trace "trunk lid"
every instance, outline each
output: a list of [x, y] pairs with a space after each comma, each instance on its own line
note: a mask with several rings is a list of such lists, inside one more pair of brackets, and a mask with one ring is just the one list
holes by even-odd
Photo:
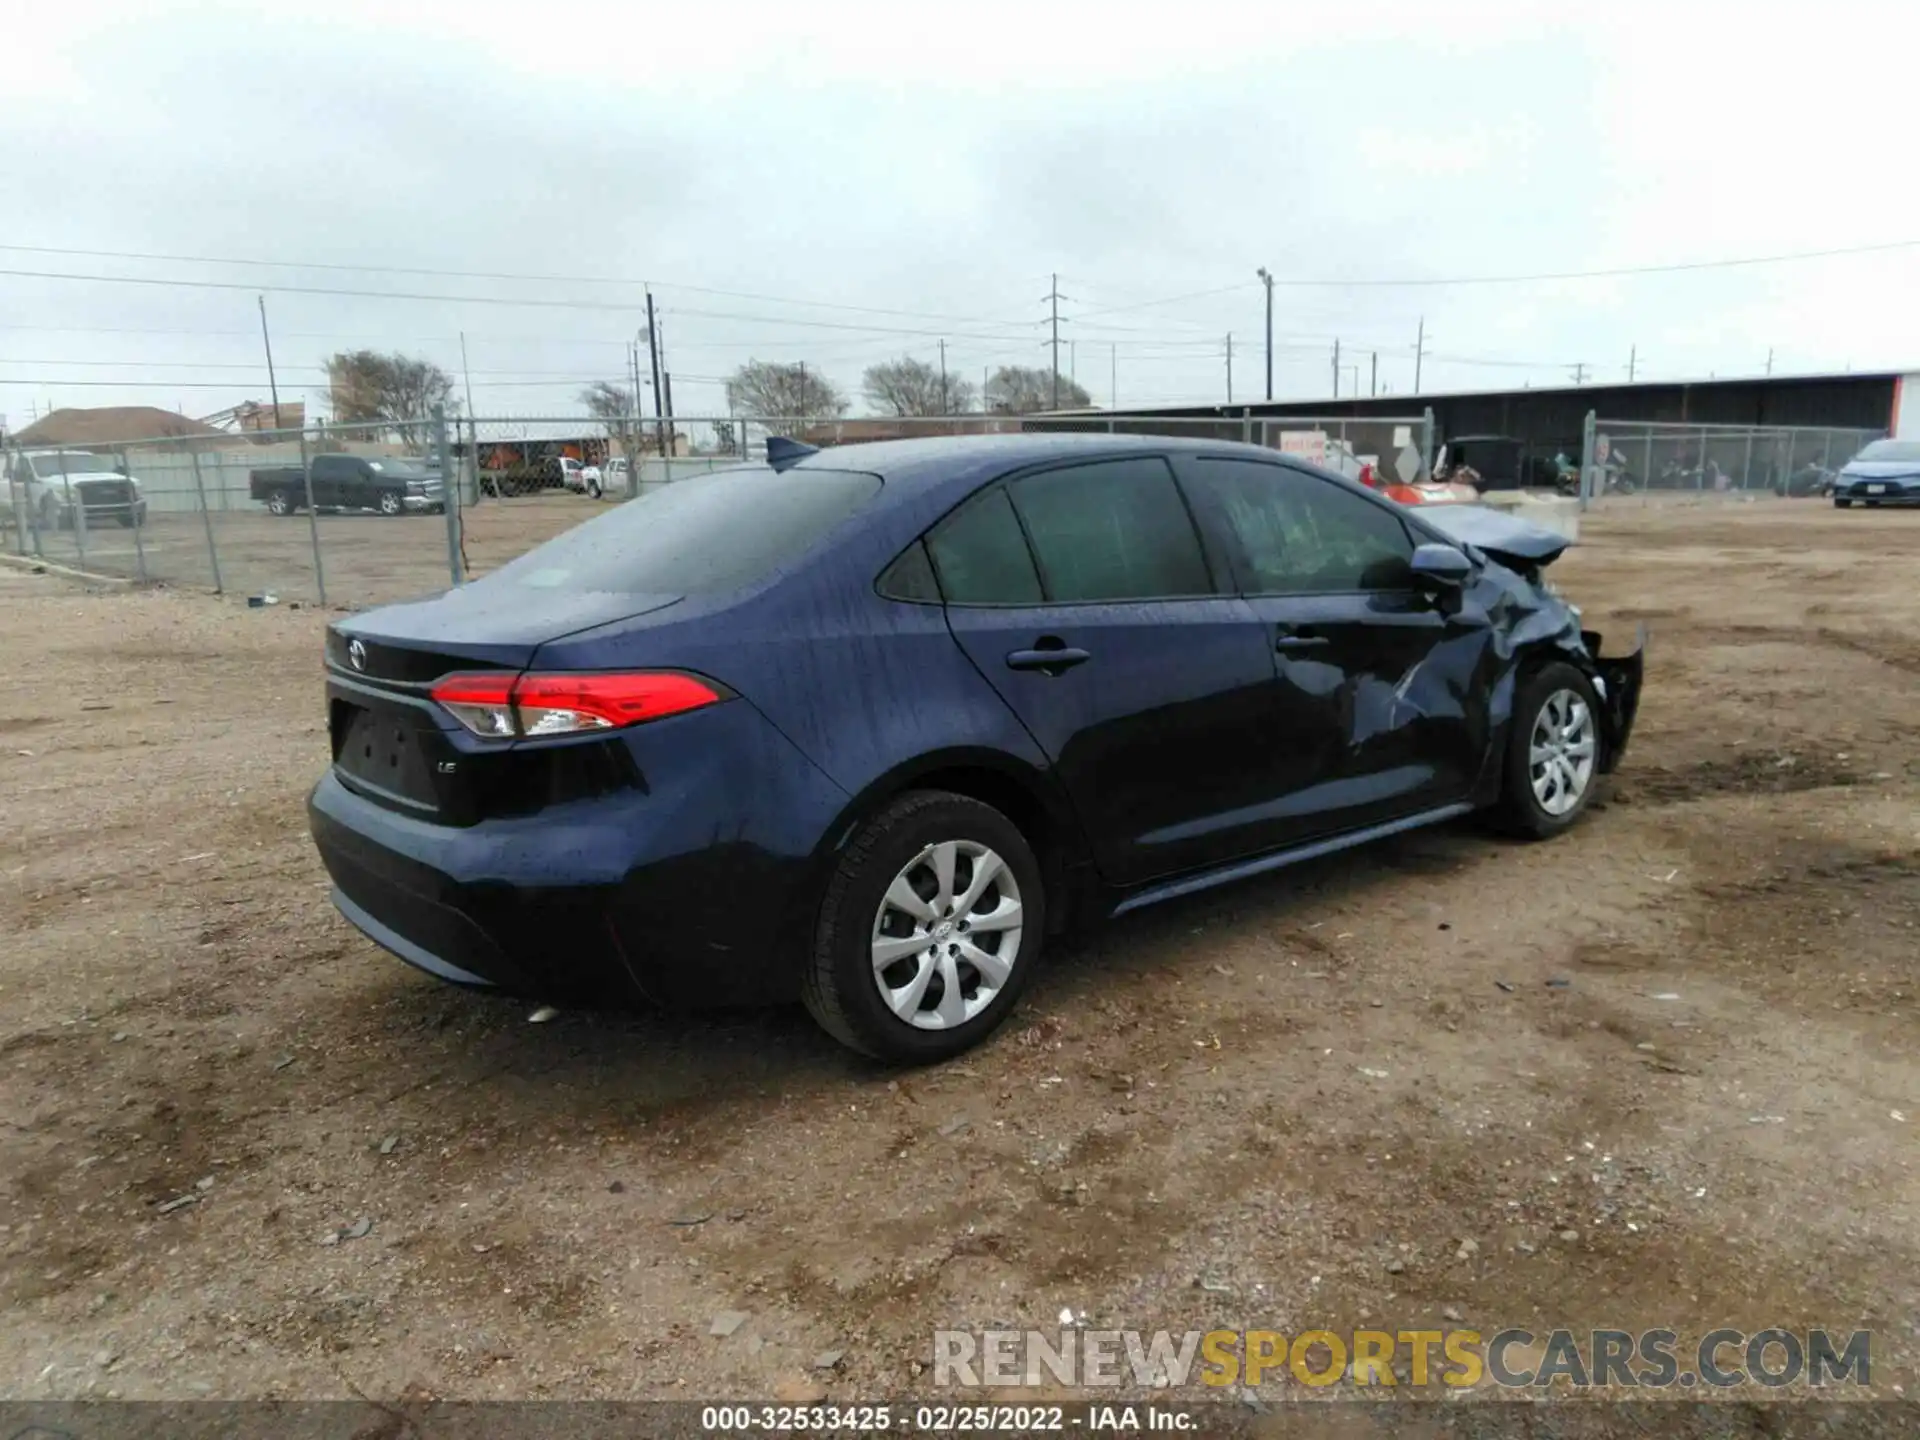
[[[420, 685], [462, 668], [524, 668], [541, 645], [569, 635], [674, 606], [682, 598], [674, 595], [593, 591], [576, 592], [490, 585], [481, 582], [422, 599], [363, 612], [328, 629], [327, 656], [330, 666], [370, 680]], [[358, 663], [352, 646], [359, 645]]]
[[488, 817], [518, 814], [635, 783], [632, 760], [618, 744], [602, 741], [531, 747], [478, 741], [430, 697], [434, 682], [455, 671], [524, 670], [545, 642], [675, 606], [675, 595], [575, 592], [481, 582], [428, 598], [369, 611], [329, 627], [326, 638], [329, 731], [335, 776], [348, 788], [390, 809], [438, 824], [468, 826]]

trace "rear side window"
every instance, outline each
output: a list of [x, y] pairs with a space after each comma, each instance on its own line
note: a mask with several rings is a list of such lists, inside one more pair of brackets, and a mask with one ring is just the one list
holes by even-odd
[[718, 471], [667, 484], [566, 532], [507, 564], [487, 579], [527, 588], [565, 591], [691, 595], [723, 593], [747, 585], [801, 556], [834, 527], [874, 499], [883, 487], [878, 475], [802, 467], [782, 473], [759, 467]]
[[877, 586], [879, 593], [887, 598], [914, 603], [940, 603], [941, 595], [924, 543], [917, 541], [882, 572]]
[[1034, 475], [1015, 481], [1009, 488], [1031, 540], [1047, 598], [1061, 603], [1158, 599], [1210, 595], [1215, 591], [1198, 537], [1168, 465], [1155, 457], [1093, 463]]
[[928, 534], [927, 543], [945, 600], [953, 604], [1003, 605], [1040, 604], [1041, 588], [1028, 548], [1005, 488], [997, 486], [971, 500]]

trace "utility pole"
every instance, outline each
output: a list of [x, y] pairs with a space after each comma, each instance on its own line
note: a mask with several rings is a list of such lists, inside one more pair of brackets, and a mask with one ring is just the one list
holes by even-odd
[[646, 332], [654, 394], [654, 405], [656, 424], [656, 438], [660, 454], [664, 460], [666, 453], [666, 440], [663, 420], [660, 358], [656, 341], [656, 317], [650, 287], [645, 291], [647, 316]]
[[1570, 367], [1573, 380], [1576, 386], [1583, 384], [1586, 376], [1587, 366], [1585, 362], [1578, 362]]
[[270, 390], [274, 414], [273, 428], [277, 431], [281, 428], [281, 415], [277, 392], [277, 386], [263, 293], [257, 297], [267, 366], [269, 374]]
[[1050, 341], [1052, 382], [1051, 395], [1051, 408], [1057, 410], [1059, 406], [1058, 361], [1059, 331], [1058, 301], [1062, 298], [1058, 291], [1058, 276], [1055, 272], [1051, 276], [1050, 292], [1047, 298], [1051, 307], [1051, 336]]
[[1110, 407], [1117, 412], [1117, 343], [1110, 342]]
[[1273, 295], [1274, 279], [1268, 270], [1263, 266], [1258, 268], [1257, 276], [1262, 281], [1265, 291], [1265, 398], [1269, 402], [1273, 401]]
[[949, 403], [946, 364], [946, 343], [943, 337], [938, 343], [939, 352], [940, 378], [941, 413], [945, 415], [951, 413], [951, 408]]
[[1378, 351], [1370, 351], [1370, 397], [1378, 395]]
[[1232, 333], [1228, 332], [1225, 339], [1226, 387], [1226, 400], [1230, 406], [1233, 401], [1233, 340]]
[[1419, 394], [1421, 390], [1421, 382], [1422, 366], [1424, 355], [1424, 317], [1420, 317], [1416, 346], [1416, 364], [1414, 380], [1414, 394]]
[[1077, 341], [1069, 339], [1070, 379], [1073, 384], [1077, 385]]
[[1637, 344], [1630, 348], [1629, 371], [1628, 379], [1630, 384], [1635, 382], [1637, 366]]
[[1772, 373], [1774, 357], [1774, 349], [1770, 347], [1768, 353], [1766, 365], [1766, 375], [1770, 377]]
[[460, 331], [460, 340], [464, 387], [469, 420], [473, 419], [474, 413], [471, 385], [471, 377], [464, 331]]
[[1333, 398], [1339, 398], [1340, 357], [1341, 351], [1341, 341], [1337, 337], [1334, 343], [1332, 363], [1333, 373]]

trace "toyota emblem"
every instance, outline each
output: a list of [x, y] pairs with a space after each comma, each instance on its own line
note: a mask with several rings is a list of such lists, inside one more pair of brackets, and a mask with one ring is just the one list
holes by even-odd
[[353, 668], [357, 671], [364, 671], [366, 667], [366, 650], [364, 645], [359, 639], [353, 639], [348, 646], [348, 658]]

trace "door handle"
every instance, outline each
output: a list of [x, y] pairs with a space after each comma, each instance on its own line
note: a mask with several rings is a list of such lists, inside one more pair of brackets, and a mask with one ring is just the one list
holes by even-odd
[[1299, 633], [1288, 626], [1277, 627], [1274, 643], [1275, 651], [1285, 651], [1320, 647], [1329, 644], [1329, 637], [1323, 635]]
[[1091, 659], [1090, 652], [1078, 647], [1058, 647], [1015, 650], [1006, 656], [1006, 663], [1010, 669], [1039, 671], [1054, 677]]

